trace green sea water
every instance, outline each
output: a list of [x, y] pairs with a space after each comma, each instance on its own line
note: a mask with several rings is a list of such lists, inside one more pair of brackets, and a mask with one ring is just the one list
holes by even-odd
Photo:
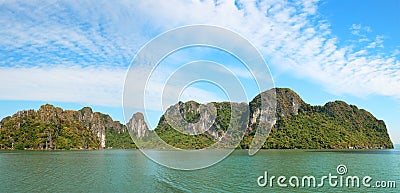
[[[319, 151], [311, 150], [262, 150], [253, 156], [249, 156], [245, 150], [237, 150], [221, 162], [208, 168], [191, 171], [182, 171], [172, 169], [159, 165], [146, 157], [139, 150], [109, 150], [87, 151], [0, 151], [0, 192], [400, 192], [400, 149], [388, 150]], [[395, 188], [352, 187], [341, 186], [331, 187], [326, 179], [323, 187], [290, 187], [289, 182], [285, 181], [288, 187], [279, 187], [275, 179], [272, 185], [268, 184], [264, 187], [260, 187], [257, 182], [258, 176], [264, 176], [267, 171], [269, 179], [272, 176], [284, 176], [288, 179], [293, 176], [300, 178], [304, 176], [315, 176], [319, 184], [321, 176], [334, 175], [339, 177], [354, 176], [361, 178], [369, 175], [372, 179], [369, 184], [374, 187], [376, 181], [395, 182]], [[337, 167], [342, 164], [346, 166], [348, 172], [340, 176], [337, 172]]]

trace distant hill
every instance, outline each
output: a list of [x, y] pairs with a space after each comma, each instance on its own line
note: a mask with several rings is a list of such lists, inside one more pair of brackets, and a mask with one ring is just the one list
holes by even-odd
[[[199, 149], [220, 142], [222, 147], [230, 146], [229, 141], [241, 140], [238, 148], [249, 148], [261, 120], [268, 118], [269, 122], [260, 125], [269, 135], [262, 148], [271, 149], [360, 149], [393, 148], [384, 121], [376, 119], [372, 114], [367, 111], [341, 101], [328, 102], [323, 106], [312, 106], [304, 102], [298, 94], [287, 88], [275, 88], [259, 94], [249, 103], [214, 102], [207, 104], [205, 108], [216, 106], [216, 111], [212, 114], [200, 115], [203, 110], [200, 104], [194, 101], [180, 102], [171, 106], [161, 118], [155, 130], [149, 130], [141, 113], [135, 113], [126, 126], [114, 120], [108, 115], [93, 111], [88, 106], [77, 111], [60, 109], [48, 104], [41, 106], [39, 110], [23, 110], [0, 121], [0, 149], [85, 149], [120, 148], [137, 148], [130, 137], [129, 132], [139, 138], [140, 142], [155, 147], [159, 144], [151, 144], [151, 138], [156, 134], [167, 143], [181, 149]], [[167, 121], [166, 116], [181, 115], [184, 120], [167, 119], [177, 125], [172, 128], [171, 123]], [[261, 106], [261, 102], [271, 105], [269, 109]], [[238, 138], [241, 131], [245, 132], [243, 139]], [[227, 133], [228, 127], [235, 128], [233, 132]], [[271, 99], [276, 96], [276, 103], [271, 103]], [[178, 132], [173, 128], [177, 128], [185, 133]], [[276, 107], [276, 111], [271, 108], [271, 106]], [[192, 123], [185, 126], [184, 123]]]
[[[304, 102], [297, 93], [287, 88], [283, 89], [276, 88], [277, 107], [277, 121], [270, 134], [263, 148], [297, 148], [301, 149], [308, 148], [332, 148], [336, 149], [349, 148], [361, 149], [376, 148], [393, 148], [393, 144], [388, 134], [384, 121], [376, 119], [371, 113], [363, 109], [358, 109], [355, 105], [350, 105], [342, 101], [329, 102], [322, 106], [312, 106]], [[250, 104], [250, 106], [257, 106], [259, 101], [259, 94]]]
[[126, 127], [117, 121], [113, 121], [110, 116], [97, 112], [93, 112], [91, 108], [85, 107], [78, 111], [58, 109], [52, 105], [47, 104], [42, 106], [37, 110], [26, 110], [20, 111], [13, 115], [5, 118], [0, 121], [0, 149], [95, 149], [111, 147], [124, 148], [128, 148], [135, 147], [127, 131]]
[[[160, 121], [155, 131], [163, 140], [176, 147], [185, 149], [188, 148], [202, 148], [207, 147], [219, 140], [223, 138], [235, 138], [235, 133], [229, 136], [225, 135], [229, 123], [231, 118], [231, 105], [241, 106], [238, 112], [233, 112], [232, 116], [235, 120], [233, 121], [239, 129], [246, 129], [243, 140], [240, 144], [240, 148], [249, 148], [254, 136], [262, 114], [275, 118], [272, 123], [273, 127], [270, 131], [269, 136], [262, 148], [271, 149], [345, 149], [394, 148], [389, 136], [384, 121], [378, 120], [370, 113], [353, 105], [349, 105], [342, 101], [329, 102], [322, 106], [312, 106], [304, 102], [299, 95], [290, 89], [286, 88], [276, 88], [264, 92], [256, 96], [249, 104], [249, 113], [245, 104], [223, 102], [219, 103], [212, 103], [217, 109], [216, 119], [209, 130], [199, 135], [185, 135], [174, 130], [166, 120], [165, 115], [161, 117]], [[193, 123], [199, 122], [203, 125], [210, 121], [200, 117], [200, 104], [193, 101], [184, 103], [180, 102], [174, 106], [175, 111], [179, 111], [186, 121]], [[275, 94], [276, 98], [276, 110], [275, 115], [271, 115], [271, 109], [261, 109], [261, 100], [267, 103]], [[250, 120], [244, 128], [241, 124], [248, 121], [239, 116], [246, 116], [246, 112]], [[195, 128], [201, 130], [205, 128]]]

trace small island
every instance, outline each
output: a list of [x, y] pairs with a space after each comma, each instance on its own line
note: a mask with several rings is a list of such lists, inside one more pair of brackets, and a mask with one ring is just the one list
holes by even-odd
[[0, 149], [33, 150], [68, 150], [89, 149], [118, 148], [136, 148], [131, 139], [127, 131], [126, 126], [117, 121], [113, 121], [111, 116], [97, 112], [93, 112], [91, 108], [85, 107], [78, 111], [70, 110], [64, 110], [49, 104], [41, 106], [39, 110], [23, 110], [16, 113], [1, 120], [0, 125]]

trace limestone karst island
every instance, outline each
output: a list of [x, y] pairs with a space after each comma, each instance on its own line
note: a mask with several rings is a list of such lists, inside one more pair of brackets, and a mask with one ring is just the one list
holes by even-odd
[[[214, 123], [207, 131], [198, 135], [187, 135], [174, 130], [165, 119], [165, 114], [161, 117], [157, 127], [153, 130], [149, 130], [141, 113], [135, 113], [127, 124], [129, 129], [125, 125], [113, 120], [109, 115], [93, 111], [88, 106], [77, 111], [60, 109], [49, 104], [41, 106], [39, 110], [22, 110], [10, 116], [3, 118], [0, 123], [0, 149], [34, 150], [83, 149], [126, 148], [137, 148], [130, 137], [129, 130], [144, 141], [147, 137], [151, 137], [156, 132], [165, 142], [178, 148], [187, 149], [197, 149], [207, 147], [221, 139], [228, 127], [231, 118], [237, 118], [237, 124], [246, 123], [244, 136], [238, 148], [248, 148], [253, 138], [260, 114], [265, 110], [260, 107], [260, 103], [264, 96], [270, 93], [276, 93], [276, 105], [275, 120], [268, 137], [262, 148], [269, 149], [379, 149], [394, 148], [388, 133], [384, 121], [376, 119], [371, 113], [367, 111], [341, 101], [329, 102], [322, 106], [313, 106], [303, 101], [300, 96], [290, 89], [286, 88], [275, 88], [259, 94], [249, 103], [240, 103], [218, 102], [212, 103], [216, 108], [216, 114]], [[187, 122], [208, 121], [201, 119], [199, 104], [193, 101], [180, 102], [172, 106], [178, 110]], [[245, 111], [249, 109], [248, 115], [249, 120], [243, 120], [242, 115]], [[239, 111], [231, 112], [231, 105], [239, 106]]]

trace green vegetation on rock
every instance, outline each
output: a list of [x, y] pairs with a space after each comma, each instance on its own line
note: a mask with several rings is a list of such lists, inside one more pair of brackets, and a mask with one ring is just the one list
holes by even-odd
[[[271, 149], [346, 149], [393, 148], [393, 145], [389, 137], [385, 124], [382, 120], [378, 120], [370, 113], [353, 105], [349, 105], [342, 101], [329, 102], [323, 106], [312, 106], [306, 103], [292, 90], [285, 88], [277, 88], [262, 93], [254, 98], [249, 104], [250, 112], [248, 126], [238, 148], [248, 149], [255, 134], [260, 114], [266, 110], [260, 108], [263, 98], [274, 98], [271, 96], [276, 96], [276, 111], [274, 116], [277, 120], [271, 129], [268, 137], [262, 148]], [[233, 135], [230, 136], [224, 135], [228, 128], [231, 118], [231, 105], [237, 105], [237, 103], [221, 102], [223, 103], [211, 103], [217, 108], [217, 115], [214, 123], [210, 129], [202, 134], [194, 136], [181, 133], [173, 129], [165, 120], [164, 115], [160, 120], [159, 124], [155, 130], [160, 137], [169, 144], [178, 148], [187, 149], [207, 147], [221, 140], [221, 137], [228, 138], [240, 137]], [[178, 105], [183, 118], [187, 121], [192, 123], [201, 122], [198, 108], [199, 104], [193, 101], [184, 103], [180, 102]], [[236, 126], [242, 123], [247, 115], [245, 110], [236, 113], [232, 117], [243, 116], [235, 122]]]
[[[133, 142], [129, 133], [136, 137], [135, 141], [140, 145], [147, 148], [163, 148], [163, 144], [154, 144], [155, 133], [168, 144], [181, 149], [201, 149], [216, 144], [221, 148], [236, 147], [245, 149], [249, 148], [258, 127], [269, 133], [269, 136], [261, 148], [274, 149], [344, 149], [394, 148], [388, 134], [385, 123], [381, 120], [377, 120], [372, 114], [367, 111], [341, 101], [329, 102], [322, 106], [313, 106], [306, 103], [292, 90], [285, 88], [275, 88], [259, 94], [248, 104], [244, 103], [214, 102], [203, 106], [197, 102], [191, 101], [185, 103], [181, 102], [170, 107], [168, 112], [183, 118], [172, 120], [174, 124], [178, 124], [182, 131], [190, 131], [191, 134], [180, 132], [174, 129], [166, 119], [166, 113], [161, 117], [157, 127], [154, 131], [149, 130], [141, 113], [134, 114], [127, 127], [117, 121], [113, 121], [109, 115], [93, 112], [91, 108], [86, 107], [78, 111], [66, 110], [49, 105], [44, 105], [38, 110], [29, 110], [21, 111], [0, 121], [0, 149], [89, 149], [112, 148], [137, 148]], [[260, 125], [260, 119], [267, 119], [271, 122]], [[215, 106], [214, 111], [203, 114], [204, 109], [212, 110]], [[182, 122], [191, 124], [182, 127]], [[261, 103], [269, 104], [264, 107]], [[211, 127], [206, 127], [209, 122]]]
[[[0, 123], [0, 149], [89, 149], [96, 149], [110, 147], [114, 145], [118, 148], [125, 148], [135, 147], [127, 139], [129, 135], [125, 126], [116, 121], [113, 121], [110, 116], [96, 112], [92, 112], [92, 109], [88, 107], [83, 108], [79, 111], [63, 110], [48, 104], [41, 106], [38, 111], [30, 110], [20, 111], [13, 115], [5, 118]], [[108, 140], [106, 137], [106, 132], [110, 135]]]
[[137, 148], [135, 144], [132, 140], [128, 132], [118, 132], [114, 130], [106, 130], [106, 146], [107, 148], [122, 149], [133, 149]]
[[[277, 112], [278, 121], [271, 131], [269, 136], [263, 148], [282, 149], [280, 148], [291, 149], [295, 148], [300, 149], [315, 149], [330, 148], [328, 149], [359, 148], [365, 149], [374, 148], [394, 148], [389, 136], [385, 124], [382, 120], [377, 120], [372, 114], [365, 110], [359, 109], [353, 105], [349, 105], [342, 101], [329, 102], [322, 106], [311, 106], [301, 101], [289, 103], [298, 95], [289, 89], [276, 89], [278, 105], [282, 105], [282, 109], [294, 109], [292, 112], [283, 110]], [[293, 96], [282, 100], [282, 97], [278, 97], [282, 92], [286, 92], [286, 95]]]

